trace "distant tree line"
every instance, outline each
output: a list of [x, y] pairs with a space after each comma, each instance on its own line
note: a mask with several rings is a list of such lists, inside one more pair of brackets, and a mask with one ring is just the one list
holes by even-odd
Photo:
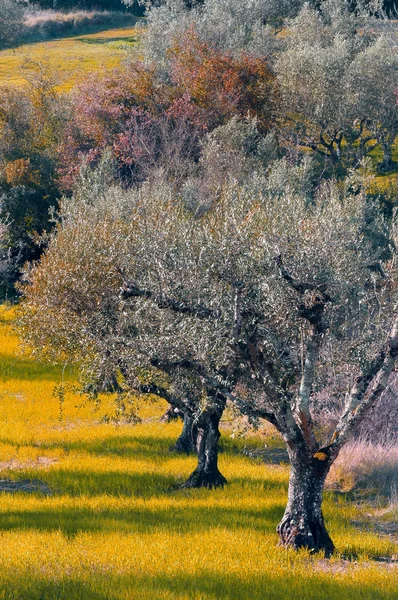
[[48, 9], [65, 10], [71, 10], [82, 9], [86, 10], [91, 9], [116, 11], [127, 10], [138, 16], [143, 15], [145, 8], [140, 4], [138, 0], [134, 0], [127, 6], [123, 0], [38, 0], [33, 3], [42, 8]]

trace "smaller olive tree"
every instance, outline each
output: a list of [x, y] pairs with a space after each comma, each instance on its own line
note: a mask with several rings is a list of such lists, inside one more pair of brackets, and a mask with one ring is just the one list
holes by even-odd
[[[24, 296], [19, 324], [21, 335], [32, 351], [53, 360], [65, 358], [80, 364], [82, 389], [94, 396], [105, 389], [119, 392], [122, 397], [156, 395], [178, 408], [184, 414], [184, 430], [175, 448], [184, 451], [196, 450], [199, 463], [183, 487], [216, 487], [225, 485], [226, 480], [218, 468], [219, 423], [226, 404], [226, 396], [205, 382], [182, 364], [160, 365], [147, 342], [147, 326], [153, 316], [153, 327], [166, 305], [163, 295], [151, 298], [152, 310], [147, 307], [147, 294], [131, 285], [125, 274], [124, 257], [128, 255], [132, 232], [140, 220], [138, 205], [140, 194], [133, 191], [126, 193], [111, 184], [114, 174], [112, 159], [106, 154], [96, 171], [83, 167], [72, 198], [63, 200], [55, 229], [50, 237], [49, 246], [39, 262], [28, 266], [24, 276], [29, 285], [19, 286]], [[172, 308], [177, 319], [186, 314], [188, 308], [176, 303]], [[144, 309], [147, 318], [137, 327], [134, 321]]]
[[324, 1], [318, 10], [306, 4], [296, 18], [290, 22], [283, 51], [278, 54], [276, 61], [277, 79], [281, 98], [280, 113], [280, 136], [287, 148], [293, 145], [312, 149], [323, 162], [327, 168], [331, 168], [335, 175], [345, 176], [350, 167], [355, 166], [380, 143], [384, 153], [383, 168], [391, 167], [391, 147], [397, 135], [397, 107], [396, 100], [397, 78], [397, 58], [394, 49], [396, 39], [377, 23], [373, 12], [363, 8], [357, 12], [351, 12], [349, 3], [344, 0]]

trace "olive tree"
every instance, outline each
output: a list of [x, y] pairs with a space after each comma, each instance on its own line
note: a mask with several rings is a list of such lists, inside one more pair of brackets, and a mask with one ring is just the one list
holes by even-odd
[[291, 21], [285, 40], [285, 48], [276, 58], [276, 68], [281, 100], [281, 133], [287, 146], [293, 144], [312, 149], [327, 165], [331, 164], [336, 174], [345, 174], [350, 166], [355, 165], [378, 144], [382, 145], [387, 162], [392, 143], [397, 135], [396, 86], [397, 59], [394, 50], [394, 36], [388, 34], [377, 24], [373, 13], [364, 9], [352, 13], [346, 0], [326, 0], [319, 11], [306, 4], [296, 18]]
[[[48, 248], [39, 262], [28, 267], [24, 275], [28, 285], [20, 286], [25, 298], [21, 308], [20, 331], [30, 348], [51, 360], [67, 359], [80, 364], [82, 389], [95, 394], [105, 388], [120, 392], [122, 401], [133, 393], [157, 395], [179, 409], [185, 417], [183, 433], [177, 444], [177, 449], [189, 452], [192, 440], [198, 455], [198, 466], [185, 483], [185, 487], [215, 487], [224, 485], [227, 481], [218, 469], [219, 422], [225, 407], [226, 397], [219, 391], [208, 386], [181, 364], [165, 369], [157, 362], [151, 347], [147, 345], [147, 326], [156, 327], [158, 314], [163, 312], [165, 300], [162, 295], [152, 299], [152, 311], [147, 306], [147, 294], [136, 291], [125, 279], [124, 257], [128, 255], [140, 219], [139, 192], [126, 193], [110, 185], [113, 175], [112, 161], [106, 156], [96, 171], [83, 167], [73, 198], [62, 200], [58, 223], [50, 239]], [[128, 316], [134, 309], [139, 312], [144, 311], [147, 318], [137, 327]], [[175, 304], [172, 308], [177, 319], [186, 313], [185, 307]]]
[[[223, 189], [209, 211], [193, 220], [178, 199], [155, 190], [143, 192], [140, 201], [140, 214], [147, 216], [137, 228], [133, 251], [124, 256], [123, 269], [136, 298], [141, 300], [125, 312], [126, 325], [136, 324], [143, 343], [136, 359], [150, 348], [151, 362], [171, 373], [180, 366], [182, 378], [187, 372], [232, 401], [246, 414], [267, 419], [278, 429], [287, 445], [291, 464], [288, 506], [278, 529], [282, 544], [332, 552], [333, 544], [325, 527], [321, 507], [323, 486], [328, 472], [340, 450], [385, 389], [398, 354], [396, 271], [396, 256], [391, 254], [385, 265], [380, 264], [381, 256], [369, 233], [367, 197], [354, 178], [344, 186], [324, 183], [313, 200], [296, 191], [285, 164], [274, 166], [269, 180], [253, 181], [245, 187], [232, 184]], [[312, 421], [312, 409], [320, 391], [329, 385], [330, 365], [349, 374], [350, 387], [339, 389], [337, 381], [334, 392], [344, 398], [340, 418], [329, 440], [321, 442]], [[373, 222], [373, 233], [382, 225]]]
[[[218, 416], [227, 399], [249, 417], [266, 419], [276, 427], [287, 445], [291, 467], [287, 508], [278, 529], [282, 545], [332, 552], [334, 547], [326, 529], [322, 513], [322, 493], [326, 476], [338, 453], [385, 390], [398, 353], [396, 242], [397, 222], [393, 221], [390, 250], [382, 254], [374, 240], [385, 225], [376, 219], [369, 221], [369, 203], [359, 176], [354, 174], [345, 184], [323, 183], [314, 196], [307, 180], [308, 168], [293, 167], [282, 160], [274, 163], [267, 177], [253, 173], [246, 182], [226, 181], [203, 206], [185, 202], [184, 195], [170, 185], [157, 182], [129, 192], [114, 188], [99, 194], [93, 189], [84, 202], [76, 198], [64, 207], [64, 215], [53, 240], [41, 262], [28, 272], [22, 330], [29, 343], [87, 356], [96, 356], [98, 372], [119, 366], [131, 388], [158, 393], [178, 406], [188, 406], [194, 415], [214, 415], [199, 439], [200, 452], [211, 461], [218, 433]], [[337, 397], [342, 411], [332, 435], [324, 441], [314, 425], [313, 416], [325, 390]], [[344, 371], [343, 384], [335, 374]]]
[[268, 56], [276, 51], [280, 44], [276, 35], [285, 18], [295, 16], [303, 4], [303, 0], [251, 0], [244, 2], [240, 0], [206, 0], [202, 2], [186, 2], [182, 0], [167, 0], [163, 2], [149, 2], [147, 13], [148, 27], [142, 42], [145, 58], [165, 67], [167, 63], [167, 51], [176, 39], [190, 27], [194, 27], [202, 40], [215, 45], [220, 49], [236, 55], [245, 50], [263, 56]]
[[379, 168], [387, 171], [393, 168], [392, 153], [392, 146], [398, 134], [398, 61], [397, 47], [392, 36], [380, 36], [374, 43], [356, 56], [349, 69], [347, 97], [348, 104], [352, 107], [352, 115], [367, 128], [368, 132], [367, 140], [364, 136], [362, 142], [371, 142], [374, 138], [382, 149], [383, 157]]

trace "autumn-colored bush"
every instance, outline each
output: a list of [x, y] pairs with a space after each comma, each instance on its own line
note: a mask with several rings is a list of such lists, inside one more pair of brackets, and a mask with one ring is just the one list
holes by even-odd
[[195, 104], [188, 94], [180, 91], [176, 86], [166, 84], [158, 78], [155, 68], [134, 64], [122, 70], [115, 70], [104, 78], [94, 76], [76, 88], [72, 96], [71, 117], [67, 125], [64, 138], [59, 148], [62, 166], [60, 173], [63, 189], [70, 189], [83, 159], [93, 163], [102, 155], [105, 148], [109, 148], [117, 159], [121, 176], [130, 180], [142, 180], [154, 166], [177, 171], [184, 160], [195, 160], [199, 151], [199, 139], [208, 128], [208, 117], [206, 111]]
[[200, 141], [204, 134], [225, 123], [234, 116], [255, 117], [261, 133], [268, 131], [272, 123], [275, 94], [274, 77], [266, 60], [247, 55], [235, 58], [201, 41], [195, 31], [189, 30], [170, 50], [171, 57], [169, 78], [161, 77], [155, 65], [130, 64], [103, 77], [95, 76], [77, 87], [72, 95], [71, 118], [67, 125], [59, 151], [62, 167], [60, 172], [63, 189], [71, 189], [82, 160], [94, 164], [108, 147], [117, 159], [119, 174], [125, 181], [143, 181], [154, 168], [161, 169], [171, 178], [179, 180], [189, 172], [189, 165], [197, 162], [200, 152]]
[[173, 81], [183, 92], [188, 94], [198, 106], [207, 111], [209, 120], [213, 126], [222, 124], [232, 117], [237, 114], [244, 116], [256, 116], [263, 130], [269, 130], [273, 117], [273, 107], [276, 97], [275, 78], [266, 60], [249, 54], [243, 54], [238, 58], [221, 50], [212, 44], [202, 41], [194, 29], [190, 28], [175, 44], [169, 51], [171, 59], [171, 76]]

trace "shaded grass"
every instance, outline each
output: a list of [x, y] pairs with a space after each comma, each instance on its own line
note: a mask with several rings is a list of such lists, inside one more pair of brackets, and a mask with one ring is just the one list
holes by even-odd
[[[0, 493], [0, 600], [78, 599], [151, 600], [262, 600], [266, 599], [391, 600], [396, 597], [396, 571], [393, 566], [373, 562], [374, 558], [392, 559], [397, 553], [397, 544], [388, 536], [379, 534], [367, 519], [368, 505], [358, 506], [347, 500], [346, 494], [326, 493], [325, 517], [340, 554], [329, 562], [304, 552], [296, 553], [278, 548], [275, 527], [283, 512], [287, 494], [288, 468], [273, 441], [265, 450], [263, 438], [231, 439], [224, 432], [219, 467], [230, 483], [223, 490], [181, 490], [177, 487], [195, 467], [195, 457], [178, 455], [168, 450], [180, 432], [181, 423], [164, 424], [157, 421], [164, 410], [162, 403], [142, 406], [144, 422], [135, 426], [99, 424], [101, 412], [111, 410], [112, 398], [103, 397], [104, 406], [97, 412], [90, 403], [80, 406], [82, 398], [70, 392], [66, 396], [60, 421], [58, 401], [51, 395], [55, 385], [61, 378], [61, 367], [45, 365], [17, 355], [17, 341], [10, 327], [13, 315], [0, 308], [0, 366], [4, 375], [0, 381], [0, 460], [5, 467], [0, 472], [0, 479], [42, 481], [50, 490], [49, 495], [34, 488], [32, 492]], [[68, 381], [74, 380], [72, 371], [67, 374]]]

